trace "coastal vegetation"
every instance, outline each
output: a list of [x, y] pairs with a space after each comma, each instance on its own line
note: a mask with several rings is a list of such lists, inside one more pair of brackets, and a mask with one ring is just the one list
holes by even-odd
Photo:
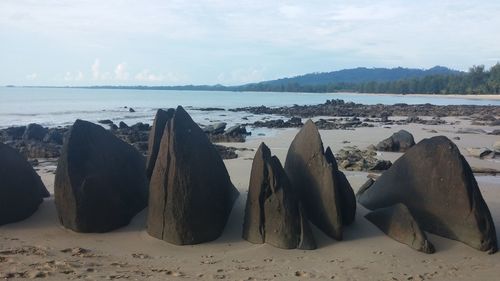
[[271, 92], [310, 92], [315, 93], [338, 92], [381, 93], [406, 94], [471, 94], [475, 95], [492, 94], [500, 94], [500, 62], [488, 69], [483, 65], [473, 66], [466, 72], [457, 71], [444, 67], [437, 66], [426, 70], [403, 68], [399, 67], [390, 69], [384, 68], [356, 68], [324, 73], [314, 73], [293, 77], [234, 86], [213, 85], [152, 86], [92, 86], [83, 88], [114, 89], [170, 90], [217, 91], [248, 91]]

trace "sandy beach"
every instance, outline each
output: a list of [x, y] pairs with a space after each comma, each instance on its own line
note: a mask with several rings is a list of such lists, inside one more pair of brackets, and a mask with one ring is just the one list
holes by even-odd
[[[314, 227], [313, 231], [318, 243], [318, 249], [310, 251], [278, 249], [266, 244], [254, 245], [241, 238], [244, 209], [254, 151], [263, 140], [283, 163], [288, 149], [298, 129], [275, 129], [272, 136], [253, 137], [244, 143], [231, 143], [226, 145], [251, 149], [247, 151], [239, 151], [239, 158], [224, 161], [233, 183], [240, 192], [223, 235], [213, 242], [190, 246], [175, 246], [149, 236], [145, 229], [147, 209], [138, 214], [127, 227], [103, 234], [80, 234], [65, 229], [59, 224], [53, 198], [46, 199], [35, 214], [26, 220], [0, 227], [0, 278], [11, 280], [30, 278], [43, 278], [47, 280], [111, 280], [115, 279], [136, 280], [341, 280], [497, 280], [500, 269], [500, 254], [489, 255], [476, 250], [461, 243], [429, 234], [429, 238], [436, 248], [436, 253], [430, 255], [417, 252], [389, 238], [363, 217], [368, 211], [358, 204], [355, 223], [345, 229], [344, 241], [335, 241]], [[432, 126], [416, 124], [346, 130], [320, 130], [325, 147], [330, 146], [334, 152], [346, 146], [357, 146], [362, 149], [383, 139], [401, 129], [406, 129], [414, 135], [416, 142], [437, 135], [444, 135], [450, 138], [459, 136], [461, 140], [454, 140], [472, 167], [500, 169], [500, 161], [496, 159], [481, 159], [469, 157], [465, 148], [472, 147], [492, 147], [494, 142], [500, 140], [498, 136], [482, 134], [456, 134], [457, 129], [468, 128], [481, 128], [490, 132], [494, 127], [476, 126], [470, 125], [470, 121], [459, 118], [443, 118], [449, 121], [462, 121], [457, 125], [438, 125]], [[500, 225], [500, 177], [476, 174], [476, 178], [498, 229]], [[53, 162], [41, 162], [38, 173], [53, 196], [54, 168]], [[366, 180], [368, 173], [346, 171], [346, 175], [355, 192]], [[400, 157], [402, 153], [379, 152], [378, 157], [392, 161]]]

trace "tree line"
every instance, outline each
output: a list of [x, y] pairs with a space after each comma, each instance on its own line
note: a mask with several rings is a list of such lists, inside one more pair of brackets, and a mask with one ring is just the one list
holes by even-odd
[[348, 83], [342, 82], [317, 85], [302, 85], [298, 83], [278, 84], [274, 84], [259, 83], [233, 87], [228, 87], [232, 90], [246, 91], [297, 92], [339, 92], [382, 93], [407, 94], [473, 94], [477, 95], [486, 94], [500, 94], [500, 63], [498, 63], [486, 70], [484, 65], [474, 66], [470, 68], [468, 72], [453, 74], [442, 74], [430, 75], [422, 77], [403, 79], [394, 81], [380, 82], [370, 81], [372, 82]]

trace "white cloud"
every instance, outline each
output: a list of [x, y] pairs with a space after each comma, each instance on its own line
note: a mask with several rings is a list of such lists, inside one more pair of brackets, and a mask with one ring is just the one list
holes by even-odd
[[29, 80], [36, 80], [38, 78], [38, 74], [36, 73], [33, 73], [26, 75], [26, 79]]
[[241, 68], [235, 69], [229, 72], [224, 72], [220, 73], [217, 77], [219, 83], [228, 84], [243, 84], [257, 82], [264, 80], [265, 68], [256, 68], [251, 67], [247, 68]]
[[83, 72], [79, 71], [78, 71], [74, 73], [68, 71], [68, 72], [65, 73], [64, 78], [65, 81], [80, 81], [84, 80], [84, 76]]
[[115, 75], [115, 79], [125, 81], [123, 80], [127, 80], [129, 76], [129, 74], [126, 70], [127, 66], [126, 63], [122, 62], [116, 66], [114, 71]]
[[92, 76], [94, 80], [99, 80], [101, 78], [100, 75], [100, 61], [99, 59], [95, 59], [95, 60], [91, 67]]
[[171, 72], [161, 73], [152, 73], [149, 69], [145, 69], [135, 75], [135, 80], [140, 82], [153, 83], [158, 83], [160, 82], [168, 84], [176, 84], [186, 82], [187, 80], [186, 76], [176, 73]]

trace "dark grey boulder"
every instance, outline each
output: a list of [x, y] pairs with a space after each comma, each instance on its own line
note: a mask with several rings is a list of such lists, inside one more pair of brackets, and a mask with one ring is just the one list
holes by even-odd
[[352, 223], [355, 217], [356, 205], [355, 197], [351, 187], [344, 174], [338, 170], [338, 166], [331, 150], [328, 148], [324, 151], [323, 144], [317, 128], [311, 120], [308, 120], [294, 139], [288, 151], [285, 166], [285, 170], [293, 186], [301, 201], [309, 220], [328, 235], [338, 240], [342, 240], [342, 226]]
[[54, 185], [55, 201], [60, 221], [62, 225], [77, 232], [106, 232], [127, 225], [133, 217], [147, 205], [148, 189], [145, 167], [144, 158], [136, 149], [116, 137], [110, 132], [98, 125], [86, 121], [76, 120], [68, 134], [58, 163]]
[[419, 225], [412, 215], [409, 209], [403, 204], [399, 203], [389, 207], [378, 209], [365, 215], [365, 218], [371, 222], [383, 232], [393, 239], [407, 245], [415, 250], [430, 254], [435, 252], [434, 246], [428, 240], [425, 234], [421, 229]]
[[391, 206], [400, 202], [407, 206], [423, 230], [445, 237], [460, 241], [474, 248], [492, 253], [497, 251], [497, 242], [495, 229], [490, 212], [482, 196], [470, 167], [455, 144], [443, 135], [423, 140], [409, 150], [401, 157], [369, 187], [357, 193], [359, 203], [372, 210]]
[[23, 137], [24, 140], [33, 140], [42, 141], [47, 133], [48, 133], [48, 129], [41, 126], [41, 125], [34, 123], [30, 124], [29, 124], [24, 132]]
[[167, 122], [173, 117], [175, 110], [171, 108], [166, 111], [161, 109], [158, 109], [151, 129], [149, 133], [148, 144], [148, 148], [146, 166], [146, 172], [148, 179], [150, 179], [155, 165], [158, 153], [160, 146], [161, 139], [163, 135]]
[[150, 183], [149, 211], [147, 231], [152, 236], [177, 245], [196, 244], [217, 239], [223, 231], [235, 200], [239, 194], [232, 184], [225, 166], [217, 151], [200, 127], [195, 123], [184, 109], [179, 106], [165, 127]]
[[0, 225], [16, 222], [27, 218], [35, 212], [43, 201], [43, 197], [49, 197], [50, 195], [39, 177], [27, 160], [20, 155], [16, 150], [0, 142]]
[[382, 141], [376, 145], [376, 149], [381, 151], [403, 152], [415, 145], [413, 135], [405, 130], [400, 130], [392, 135], [392, 136]]
[[300, 207], [298, 199], [279, 160], [276, 156], [271, 156], [271, 151], [263, 142], [259, 147], [253, 160], [243, 226], [243, 238], [255, 244], [267, 243], [279, 248], [290, 249], [296, 248], [305, 249], [316, 249], [316, 244], [308, 222]]

